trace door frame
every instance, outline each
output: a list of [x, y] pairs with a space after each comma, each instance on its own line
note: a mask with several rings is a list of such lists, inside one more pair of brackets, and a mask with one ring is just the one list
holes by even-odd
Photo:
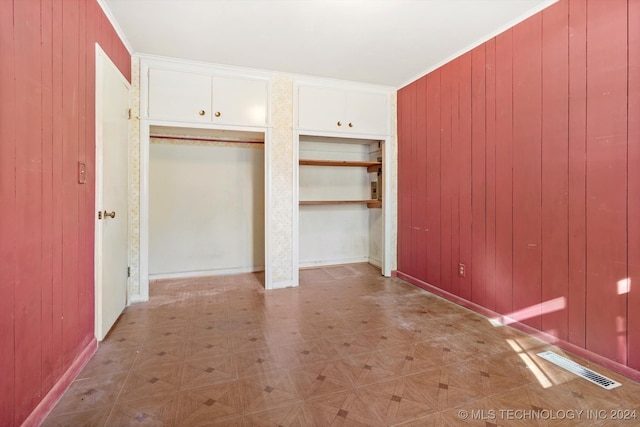
[[[102, 121], [104, 94], [102, 90], [104, 77], [102, 68], [102, 64], [113, 68], [127, 88], [129, 92], [128, 104], [130, 105], [131, 85], [111, 59], [97, 42], [95, 45], [95, 164], [95, 190], [94, 225], [95, 240], [94, 247], [94, 335], [98, 338], [102, 320], [102, 242], [102, 221], [98, 219], [97, 213], [102, 207], [103, 200], [102, 195], [104, 179], [103, 174], [103, 153], [105, 145], [103, 139], [103, 125]], [[127, 220], [127, 260], [130, 260], [131, 246], [130, 247], [131, 227], [129, 219], [129, 199], [127, 194], [127, 211], [123, 214]], [[130, 138], [127, 137], [127, 190], [131, 185], [130, 168]], [[130, 304], [129, 287], [130, 278], [127, 278], [126, 305]], [[130, 133], [130, 122], [128, 125]]]

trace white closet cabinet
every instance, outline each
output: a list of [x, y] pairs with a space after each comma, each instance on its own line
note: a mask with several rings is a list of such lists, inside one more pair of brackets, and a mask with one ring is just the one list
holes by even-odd
[[195, 122], [211, 122], [212, 115], [211, 110], [212, 80], [210, 75], [170, 70], [149, 68], [148, 113], [149, 117], [156, 119]]
[[384, 93], [369, 92], [314, 86], [306, 86], [300, 85], [298, 92], [298, 129], [358, 134], [388, 135], [388, 95]]
[[222, 76], [156, 68], [149, 68], [148, 98], [148, 114], [151, 119], [220, 124], [256, 126], [265, 126], [267, 122], [267, 80], [247, 78]]

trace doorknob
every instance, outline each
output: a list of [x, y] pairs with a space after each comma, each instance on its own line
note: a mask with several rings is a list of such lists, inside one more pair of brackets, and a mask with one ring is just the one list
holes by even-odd
[[115, 218], [116, 213], [114, 212], [116, 211], [108, 212], [105, 210], [103, 214], [104, 218], [106, 219], [108, 217]]

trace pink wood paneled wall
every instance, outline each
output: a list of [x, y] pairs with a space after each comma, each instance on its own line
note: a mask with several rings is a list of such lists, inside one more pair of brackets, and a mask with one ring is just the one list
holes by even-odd
[[[95, 42], [99, 43], [126, 77], [130, 79], [130, 56], [95, 0], [1, 0], [0, 5], [0, 349], [0, 426], [20, 425], [58, 381], [94, 335], [94, 253], [95, 59]], [[77, 184], [78, 161], [87, 162], [89, 174], [87, 184]]]
[[[488, 310], [515, 317], [518, 321], [623, 366], [640, 371], [640, 0], [561, 0], [550, 7], [398, 91], [399, 139], [399, 275], [417, 284], [426, 283]], [[458, 262], [466, 265], [465, 277], [458, 277]]]

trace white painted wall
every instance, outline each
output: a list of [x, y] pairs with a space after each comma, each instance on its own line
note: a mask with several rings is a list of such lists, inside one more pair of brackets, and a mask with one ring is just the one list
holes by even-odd
[[264, 146], [257, 144], [227, 144], [205, 143], [193, 144], [175, 143], [163, 143], [153, 139], [150, 145], [149, 200], [149, 274], [153, 277], [174, 277], [194, 275], [223, 274], [262, 270], [264, 265]]
[[[380, 261], [382, 257], [382, 220], [381, 209], [370, 209], [361, 204], [348, 204], [344, 205], [301, 205], [299, 209], [299, 267], [357, 262]], [[375, 179], [375, 174], [368, 174], [366, 168], [352, 167], [299, 166], [299, 197], [301, 201], [310, 200], [362, 200], [370, 199], [370, 180]], [[354, 142], [347, 139], [308, 137], [300, 136], [299, 159], [347, 160], [368, 161], [373, 157], [370, 141], [358, 140]]]

